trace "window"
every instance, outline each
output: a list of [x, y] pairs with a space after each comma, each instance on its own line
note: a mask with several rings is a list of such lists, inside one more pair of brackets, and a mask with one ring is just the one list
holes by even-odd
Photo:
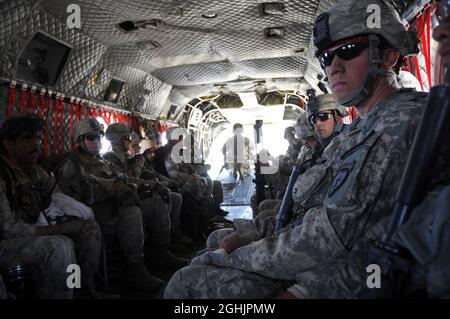
[[54, 86], [62, 73], [68, 59], [71, 50], [70, 46], [58, 40], [52, 38], [38, 31], [31, 40], [20, 56], [17, 72], [17, 77], [24, 80], [34, 83], [38, 83], [47, 86]]

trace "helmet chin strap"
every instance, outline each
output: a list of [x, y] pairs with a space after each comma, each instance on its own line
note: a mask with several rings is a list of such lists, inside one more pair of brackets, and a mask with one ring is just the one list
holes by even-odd
[[363, 86], [359, 89], [350, 94], [338, 99], [337, 100], [338, 104], [348, 107], [354, 106], [361, 102], [364, 99], [371, 96], [373, 87], [375, 82], [378, 77], [384, 77], [388, 75], [387, 71], [380, 67], [381, 63], [380, 53], [379, 46], [380, 42], [379, 37], [373, 34], [368, 34], [369, 46], [369, 71]]

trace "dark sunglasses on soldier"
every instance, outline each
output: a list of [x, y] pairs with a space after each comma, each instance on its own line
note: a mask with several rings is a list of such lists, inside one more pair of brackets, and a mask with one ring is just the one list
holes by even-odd
[[127, 137], [123, 137], [123, 140], [130, 142], [131, 142], [131, 137], [129, 136], [125, 136]]
[[89, 141], [94, 141], [98, 139], [101, 140], [102, 136], [101, 134], [91, 134], [89, 135], [85, 135], [85, 139]]
[[361, 54], [364, 50], [370, 46], [366, 43], [349, 43], [339, 47], [332, 51], [325, 51], [319, 55], [319, 61], [323, 69], [324, 68], [331, 65], [333, 60], [335, 56], [337, 56], [342, 59], [347, 61], [355, 58]]
[[312, 124], [316, 124], [319, 119], [322, 122], [326, 121], [331, 118], [332, 114], [333, 113], [325, 112], [317, 112], [319, 113], [315, 113], [310, 116], [309, 117], [309, 122]]

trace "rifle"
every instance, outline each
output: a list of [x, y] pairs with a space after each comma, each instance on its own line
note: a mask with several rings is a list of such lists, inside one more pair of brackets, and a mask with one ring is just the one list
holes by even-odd
[[413, 262], [412, 256], [395, 242], [394, 237], [401, 226], [405, 224], [414, 209], [426, 196], [431, 180], [429, 169], [435, 165], [440, 149], [441, 144], [448, 130], [447, 124], [450, 120], [449, 89], [448, 85], [433, 87], [430, 92], [426, 107], [416, 135], [396, 197], [388, 230], [381, 240], [372, 242], [369, 247], [367, 264], [378, 264], [381, 269], [381, 289], [374, 289], [362, 292], [361, 297], [366, 298], [373, 298], [391, 296], [402, 296], [405, 292], [405, 282], [410, 272]]
[[319, 151], [314, 152], [310, 159], [306, 160], [301, 163], [294, 163], [289, 180], [288, 185], [285, 192], [277, 215], [276, 221], [275, 232], [282, 228], [291, 218], [292, 191], [296, 181], [297, 181], [298, 177], [306, 171], [307, 164], [311, 162], [313, 166], [317, 160], [323, 153], [323, 148]]
[[300, 165], [294, 164], [289, 180], [288, 185], [283, 197], [276, 220], [275, 232], [282, 228], [289, 217], [287, 213], [290, 211], [291, 197], [292, 191], [295, 183], [301, 172]]
[[[252, 181], [255, 183], [256, 187], [256, 205], [259, 205], [264, 199], [265, 201], [265, 185], [266, 183], [264, 177], [261, 173], [261, 166], [260, 157], [258, 152], [256, 152], [255, 173], [255, 179]], [[254, 127], [255, 131], [255, 146], [261, 143], [260, 129], [261, 129], [263, 122], [262, 120], [256, 120]]]

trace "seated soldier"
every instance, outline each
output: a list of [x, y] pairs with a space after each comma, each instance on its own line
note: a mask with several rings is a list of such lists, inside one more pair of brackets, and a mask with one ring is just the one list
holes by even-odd
[[[300, 273], [318, 268], [325, 263], [331, 263], [347, 256], [359, 239], [363, 238], [372, 227], [389, 214], [422, 113], [427, 94], [405, 89], [400, 89], [396, 81], [400, 58], [417, 52], [417, 41], [412, 31], [407, 31], [394, 7], [383, 0], [346, 0], [338, 3], [317, 18], [315, 23], [314, 42], [318, 50], [317, 55], [328, 78], [331, 90], [338, 103], [345, 106], [356, 106], [361, 119], [352, 124], [351, 128], [336, 137], [338, 146], [331, 152], [327, 151], [334, 146], [329, 145], [321, 157], [321, 164], [313, 166], [306, 173], [315, 172], [309, 183], [310, 187], [302, 192], [304, 197], [317, 196], [323, 198], [319, 205], [312, 207], [306, 206], [299, 222], [291, 224], [270, 236], [246, 245], [253, 237], [243, 237], [242, 242], [228, 250], [222, 249], [205, 252], [192, 260], [191, 265], [176, 272], [164, 292], [166, 298], [269, 298], [273, 297], [294, 298], [298, 296], [293, 287]], [[368, 4], [376, 4], [380, 8], [383, 21], [380, 28], [369, 28], [366, 20]]]
[[151, 264], [157, 267], [179, 268], [187, 264], [187, 260], [175, 256], [169, 250], [171, 236], [170, 215], [180, 215], [182, 202], [182, 198], [180, 194], [172, 192], [167, 187], [156, 180], [143, 179], [128, 175], [130, 169], [129, 164], [130, 157], [127, 151], [129, 148], [132, 131], [128, 125], [121, 123], [114, 123], [109, 126], [106, 131], [106, 137], [111, 143], [112, 150], [104, 154], [103, 158], [114, 165], [118, 174], [124, 175], [128, 182], [132, 183], [141, 188], [146, 187], [145, 192], [141, 192], [140, 205], [144, 226], [144, 230], [147, 236], [145, 249], [146, 253], [146, 257], [150, 257]]
[[90, 297], [102, 297], [95, 291], [94, 278], [100, 260], [101, 238], [100, 230], [96, 222], [92, 220], [73, 220], [47, 226], [36, 226], [40, 214], [50, 206], [53, 192], [60, 192], [53, 177], [46, 173], [36, 162], [40, 153], [43, 130], [42, 122], [38, 119], [33, 117], [13, 118], [4, 122], [0, 129], [0, 241], [0, 268], [4, 265], [16, 260], [28, 269], [31, 275], [35, 288], [35, 298], [72, 298], [74, 291], [67, 286], [67, 267], [72, 264], [79, 264], [82, 272], [81, 281], [81, 286]]
[[[101, 147], [101, 138], [103, 134], [103, 126], [95, 119], [91, 118], [80, 121], [75, 128], [73, 138], [76, 148], [56, 169], [57, 179], [62, 191], [67, 194], [91, 207], [106, 239], [113, 237], [117, 239], [124, 258], [123, 272], [125, 284], [130, 287], [146, 291], [157, 291], [164, 285], [163, 281], [149, 274], [144, 264], [143, 255], [144, 238], [142, 217], [139, 207], [139, 199], [135, 191], [127, 186], [126, 176], [117, 174], [113, 165], [101, 159], [99, 155]], [[159, 203], [154, 209], [165, 206]]]
[[323, 148], [327, 147], [331, 140], [343, 130], [345, 126], [342, 122], [342, 118], [348, 115], [344, 107], [337, 104], [335, 99], [332, 94], [323, 94], [313, 98], [308, 104], [307, 113], [308, 121], [315, 131], [319, 141], [322, 144]]
[[141, 146], [140, 144], [141, 140], [139, 136], [136, 132], [132, 132], [131, 136], [130, 145], [128, 150], [128, 154], [132, 157], [141, 153]]
[[[281, 204], [281, 200], [274, 200], [270, 199], [262, 201], [258, 207], [258, 213], [253, 220], [239, 219], [234, 219], [234, 229], [228, 228], [215, 231], [208, 237], [207, 244], [207, 248], [223, 248], [227, 250], [234, 250], [233, 246], [241, 244], [241, 237], [252, 237], [254, 241], [272, 235], [276, 222], [276, 217], [279, 211]], [[315, 174], [307, 171], [320, 162], [323, 149], [317, 141], [315, 133], [307, 122], [306, 113], [302, 113], [298, 117], [294, 128], [297, 136], [301, 141], [303, 145], [297, 160], [297, 164], [301, 167], [302, 173], [297, 179], [291, 196], [293, 204], [291, 210], [290, 219], [285, 223], [292, 223], [297, 222], [302, 217], [301, 212], [296, 212], [301, 206], [313, 206], [324, 198], [304, 198], [298, 195], [303, 192], [299, 188], [307, 186], [311, 174]]]
[[[166, 184], [171, 190], [175, 190], [182, 186], [182, 185], [167, 177], [157, 172], [156, 171], [153, 166], [153, 162], [155, 157], [156, 142], [152, 139], [150, 139], [149, 144], [149, 148], [144, 151], [143, 155], [144, 159], [144, 163], [142, 172], [140, 177], [144, 179], [156, 179]], [[193, 243], [192, 239], [186, 236], [181, 229], [181, 216], [182, 212], [181, 207], [177, 210], [171, 209], [170, 211], [171, 225], [171, 231], [172, 241], [176, 243], [180, 243], [187, 246], [191, 246]], [[179, 193], [172, 192], [170, 193], [177, 194]]]
[[[383, 298], [412, 298], [408, 294], [420, 292], [421, 297], [425, 296], [429, 298], [450, 298], [450, 256], [448, 252], [450, 248], [450, 147], [449, 130], [445, 141], [440, 147], [438, 162], [430, 170], [433, 174], [430, 190], [424, 199], [411, 214], [406, 223], [399, 229], [394, 241], [409, 252], [408, 265], [411, 269], [405, 278], [389, 278], [392, 285], [386, 285], [381, 280], [381, 287], [377, 289], [371, 289], [369, 293], [376, 292], [374, 297]], [[338, 298], [373, 297], [372, 293], [367, 295], [368, 265], [368, 241], [381, 240], [386, 233], [391, 221], [391, 216], [389, 215], [379, 222], [362, 238], [355, 244], [349, 255], [329, 264], [324, 264], [320, 267], [298, 274], [296, 285], [292, 287], [292, 293], [298, 298]], [[437, 12], [440, 22], [433, 32], [433, 37], [439, 44], [437, 51], [442, 54], [450, 52], [450, 29], [449, 6], [448, 2], [442, 2]], [[443, 59], [443, 64], [450, 68], [450, 55]], [[393, 286], [397, 289], [390, 290]]]

